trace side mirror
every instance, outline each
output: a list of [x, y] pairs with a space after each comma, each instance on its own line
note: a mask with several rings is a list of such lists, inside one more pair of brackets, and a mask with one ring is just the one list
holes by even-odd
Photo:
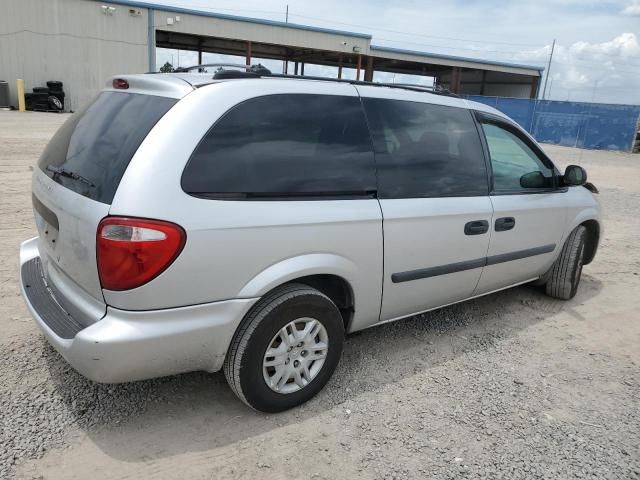
[[547, 182], [542, 172], [538, 171], [534, 171], [523, 175], [520, 178], [520, 184], [522, 188], [542, 188], [546, 187]]
[[564, 185], [571, 186], [581, 186], [585, 184], [587, 180], [587, 172], [582, 167], [575, 165], [570, 165], [566, 167], [565, 172], [563, 176], [563, 181]]

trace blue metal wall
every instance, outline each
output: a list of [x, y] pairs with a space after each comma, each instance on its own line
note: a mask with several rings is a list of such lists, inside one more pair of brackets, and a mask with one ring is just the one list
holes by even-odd
[[501, 111], [516, 121], [540, 142], [581, 148], [615, 150], [628, 152], [632, 150], [640, 116], [640, 106], [540, 100], [479, 96], [467, 96], [468, 99], [489, 105]]

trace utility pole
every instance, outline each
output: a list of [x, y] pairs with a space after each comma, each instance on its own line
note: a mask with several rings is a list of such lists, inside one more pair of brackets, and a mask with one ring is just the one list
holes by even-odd
[[555, 47], [556, 40], [554, 39], [553, 41], [549, 59], [547, 69], [543, 91], [542, 99], [545, 100], [546, 96], [547, 87], [547, 83], [549, 79], [552, 60], [553, 55]]
[[[283, 62], [283, 68], [282, 72], [283, 74], [287, 74], [288, 68], [288, 61], [286, 57], [286, 52], [285, 55], [285, 59]], [[285, 19], [285, 23], [288, 23], [289, 10], [289, 6], [287, 3], [286, 8]]]

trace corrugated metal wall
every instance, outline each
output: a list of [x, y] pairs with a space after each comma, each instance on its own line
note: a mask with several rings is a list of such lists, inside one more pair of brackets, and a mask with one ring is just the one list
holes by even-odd
[[[10, 85], [12, 105], [17, 105], [16, 79], [21, 78], [25, 81], [25, 88], [28, 93], [33, 87], [45, 86], [47, 80], [58, 80], [63, 82], [67, 97], [66, 108], [77, 109], [88, 102], [104, 85], [110, 76], [120, 73], [141, 73], [147, 71], [147, 9], [135, 9], [141, 13], [131, 14], [126, 6], [95, 2], [72, 0], [12, 0], [3, 3], [0, 15], [0, 79], [8, 81]], [[102, 13], [102, 5], [112, 5], [116, 10], [109, 14]]]
[[517, 122], [540, 142], [582, 148], [612, 150], [630, 152], [633, 147], [640, 115], [640, 106], [557, 101], [478, 96], [467, 96], [471, 100], [489, 105], [503, 112]]

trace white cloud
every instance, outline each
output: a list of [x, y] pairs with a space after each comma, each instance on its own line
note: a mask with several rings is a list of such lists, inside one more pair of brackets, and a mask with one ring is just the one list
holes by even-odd
[[[640, 43], [638, 37], [633, 33], [623, 33], [609, 41], [594, 43], [578, 41], [568, 45], [556, 44], [549, 81], [547, 98], [564, 100], [568, 99], [575, 100], [636, 104], [640, 102]], [[525, 62], [540, 63], [549, 59], [550, 45], [541, 49], [525, 51], [513, 57]]]
[[640, 0], [632, 0], [622, 11], [623, 15], [636, 16], [640, 16]]
[[571, 45], [570, 52], [577, 55], [589, 55], [602, 59], [611, 55], [619, 56], [623, 58], [636, 58], [640, 59], [640, 45], [636, 36], [634, 33], [623, 33], [612, 40], [607, 42], [592, 44], [585, 41], [580, 41]]

